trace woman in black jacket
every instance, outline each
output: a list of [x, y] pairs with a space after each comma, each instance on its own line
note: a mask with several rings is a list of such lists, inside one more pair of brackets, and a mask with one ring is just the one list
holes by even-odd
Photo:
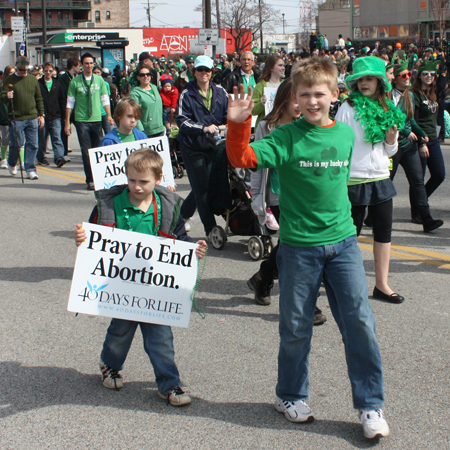
[[207, 140], [207, 135], [213, 136], [220, 126], [226, 123], [228, 96], [225, 90], [211, 82], [213, 63], [212, 59], [206, 56], [198, 56], [195, 61], [193, 74], [194, 80], [186, 84], [178, 102], [178, 108], [176, 120], [179, 127], [179, 134], [180, 150], [188, 175], [192, 190], [182, 205], [181, 214], [186, 221], [193, 215], [197, 206], [207, 237], [216, 223], [214, 215], [208, 207], [207, 199], [209, 175], [215, 147]]

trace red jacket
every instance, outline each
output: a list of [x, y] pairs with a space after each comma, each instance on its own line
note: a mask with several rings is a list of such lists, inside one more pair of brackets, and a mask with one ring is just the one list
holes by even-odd
[[177, 88], [172, 86], [172, 90], [168, 92], [165, 92], [161, 89], [159, 90], [161, 98], [162, 98], [163, 106], [167, 106], [176, 109], [179, 96], [179, 92]]

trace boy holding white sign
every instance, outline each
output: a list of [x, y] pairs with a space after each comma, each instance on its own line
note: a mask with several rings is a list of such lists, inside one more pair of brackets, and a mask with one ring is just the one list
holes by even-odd
[[[134, 152], [126, 159], [125, 166], [129, 187], [119, 186], [106, 190], [96, 191], [97, 205], [91, 215], [90, 222], [104, 225], [115, 226], [121, 229], [152, 235], [159, 235], [189, 241], [180, 212], [181, 201], [180, 197], [166, 188], [157, 186], [161, 183], [163, 161], [159, 154], [149, 149], [142, 149]], [[140, 326], [144, 341], [144, 348], [149, 356], [154, 369], [159, 396], [175, 406], [190, 404], [191, 398], [181, 389], [179, 374], [174, 359], [173, 335], [170, 326], [124, 320], [113, 318], [108, 329], [101, 354], [100, 367], [103, 385], [108, 388], [118, 390], [123, 387], [123, 379], [119, 372], [122, 368], [138, 325]], [[87, 238], [85, 230], [79, 224], [74, 234], [77, 247]], [[205, 241], [201, 240], [195, 254], [200, 258], [205, 257], [207, 245]]]

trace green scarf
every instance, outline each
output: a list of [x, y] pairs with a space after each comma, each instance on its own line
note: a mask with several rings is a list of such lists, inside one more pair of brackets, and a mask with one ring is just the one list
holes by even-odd
[[82, 74], [82, 80], [83, 84], [85, 87], [85, 91], [88, 96], [88, 117], [90, 118], [92, 115], [92, 94], [91, 89], [93, 85], [94, 79], [94, 74], [92, 74], [91, 79], [91, 81], [89, 85], [87, 83], [84, 74]]
[[359, 121], [365, 132], [364, 141], [374, 144], [385, 140], [385, 133], [390, 127], [397, 126], [398, 131], [404, 129], [406, 116], [401, 110], [396, 107], [392, 101], [386, 98], [386, 103], [389, 108], [388, 112], [384, 110], [380, 102], [376, 99], [371, 99], [358, 92], [354, 92], [350, 97], [355, 109], [355, 118]]

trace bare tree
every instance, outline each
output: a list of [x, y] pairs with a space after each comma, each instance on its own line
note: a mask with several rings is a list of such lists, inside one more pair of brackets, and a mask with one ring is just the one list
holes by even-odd
[[[261, 33], [264, 26], [264, 32], [274, 32], [274, 26], [280, 22], [280, 12], [271, 6], [261, 2], [254, 2], [254, 0], [220, 0], [220, 28], [228, 28], [231, 36], [234, 41], [235, 51], [240, 52], [244, 45], [243, 38], [250, 31], [254, 41]], [[217, 26], [217, 13], [212, 12], [212, 20], [213, 26]], [[216, 0], [212, 0], [212, 11], [217, 10]], [[196, 10], [201, 10], [201, 7], [197, 7]]]
[[309, 35], [310, 31], [316, 29], [316, 19], [318, 15], [318, 10], [319, 4], [318, 0], [300, 0], [299, 3], [300, 14], [299, 17], [299, 26], [300, 32], [306, 33]]
[[430, 16], [434, 21], [439, 31], [439, 36], [441, 43], [444, 38], [444, 32], [447, 27], [447, 23], [450, 18], [450, 0], [431, 0], [430, 5]]

